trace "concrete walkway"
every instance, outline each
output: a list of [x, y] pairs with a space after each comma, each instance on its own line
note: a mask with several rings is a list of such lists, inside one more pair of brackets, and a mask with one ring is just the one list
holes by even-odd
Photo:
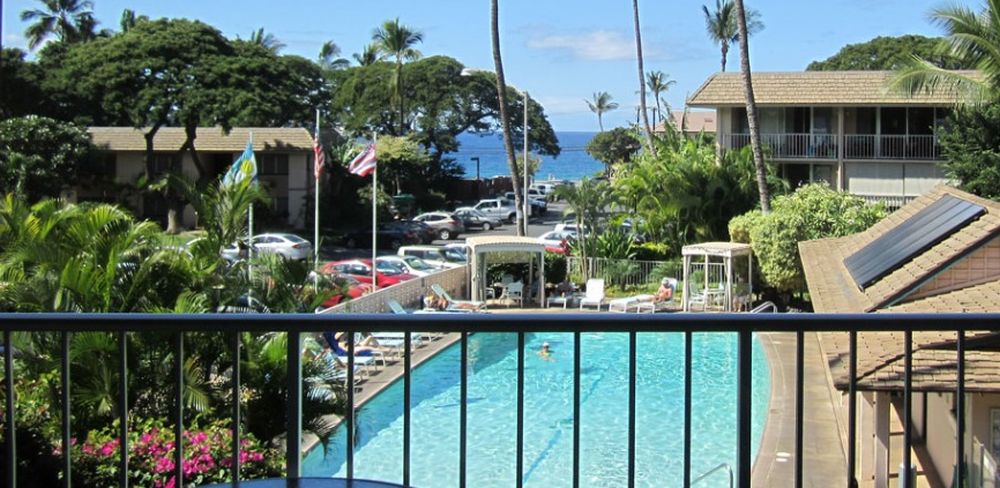
[[[834, 393], [828, 378], [826, 365], [815, 333], [805, 333], [804, 388], [803, 487], [845, 486], [847, 480], [846, 461], [838, 418], [835, 408]], [[763, 438], [754, 467], [753, 486], [768, 487], [791, 487], [794, 481], [795, 425], [795, 359], [796, 339], [793, 333], [761, 333], [760, 337], [771, 368], [771, 400]]]

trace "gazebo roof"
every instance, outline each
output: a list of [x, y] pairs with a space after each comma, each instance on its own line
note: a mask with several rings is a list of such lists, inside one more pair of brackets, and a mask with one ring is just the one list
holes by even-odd
[[716, 256], [729, 257], [749, 255], [751, 252], [751, 245], [743, 243], [725, 242], [711, 242], [685, 246], [682, 249], [682, 255], [687, 256]]
[[513, 236], [490, 236], [486, 237], [471, 237], [466, 239], [466, 244], [471, 254], [491, 252], [518, 252], [541, 253], [545, 253], [545, 245], [537, 238]]

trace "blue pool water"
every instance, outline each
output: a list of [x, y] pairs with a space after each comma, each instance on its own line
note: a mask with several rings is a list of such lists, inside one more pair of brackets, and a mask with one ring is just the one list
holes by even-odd
[[[524, 485], [530, 487], [567, 486], [571, 478], [572, 458], [573, 343], [571, 333], [529, 334], [526, 338], [525, 368]], [[467, 474], [470, 487], [508, 487], [514, 485], [516, 418], [516, 334], [477, 334], [469, 338]], [[638, 334], [637, 350], [636, 485], [646, 487], [680, 486], [683, 467], [683, 334]], [[581, 470], [583, 487], [624, 487], [627, 469], [628, 334], [619, 333], [583, 334], [582, 338], [581, 415]], [[459, 433], [459, 348], [457, 343], [414, 371], [411, 381], [411, 480], [414, 486], [430, 488], [457, 486]], [[695, 477], [724, 462], [736, 464], [736, 334], [695, 334], [693, 345], [692, 472]], [[358, 442], [355, 453], [355, 477], [397, 482], [402, 481], [402, 382], [397, 382], [363, 407], [358, 414]], [[762, 434], [770, 393], [770, 372], [759, 342], [754, 340], [752, 436], [754, 456]], [[309, 476], [345, 476], [345, 431], [339, 427], [326, 452], [317, 447], [304, 460], [304, 473]], [[543, 342], [551, 343], [554, 361], [545, 361], [536, 354]], [[698, 486], [729, 486], [724, 471]]]

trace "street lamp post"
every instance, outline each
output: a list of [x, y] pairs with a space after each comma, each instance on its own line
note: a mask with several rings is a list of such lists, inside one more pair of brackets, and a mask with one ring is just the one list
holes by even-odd
[[477, 201], [480, 199], [480, 189], [481, 185], [480, 174], [480, 157], [471, 157], [470, 159], [476, 163], [476, 178], [475, 197]]

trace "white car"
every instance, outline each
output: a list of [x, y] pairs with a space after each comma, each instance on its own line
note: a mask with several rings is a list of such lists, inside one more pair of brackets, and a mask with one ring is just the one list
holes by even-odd
[[538, 239], [548, 247], [558, 247], [562, 245], [563, 241], [570, 241], [576, 239], [576, 232], [569, 230], [554, 231], [556, 230], [543, 233]]
[[416, 276], [421, 277], [440, 271], [441, 268], [434, 266], [420, 258], [415, 256], [383, 256], [376, 259], [380, 265], [384, 263], [392, 265], [403, 270], [403, 272]]
[[[310, 242], [294, 234], [280, 233], [267, 233], [253, 236], [252, 245], [255, 251], [259, 253], [273, 253], [292, 260], [305, 260], [313, 258], [313, 249]], [[241, 258], [239, 247], [235, 243], [222, 251], [222, 257], [233, 262]]]
[[441, 247], [429, 246], [404, 246], [399, 248], [397, 255], [403, 257], [408, 256], [412, 256], [420, 258], [429, 264], [449, 269], [463, 266], [467, 264], [467, 259], [464, 253], [451, 249]]

